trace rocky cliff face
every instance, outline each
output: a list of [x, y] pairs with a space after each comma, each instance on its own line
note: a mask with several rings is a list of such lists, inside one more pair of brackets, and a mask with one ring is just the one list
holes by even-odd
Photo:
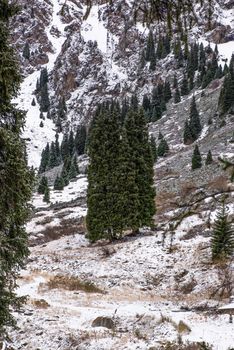
[[[53, 122], [57, 122], [59, 102], [64, 98], [68, 112], [62, 121], [63, 133], [81, 123], [89, 124], [98, 103], [112, 99], [122, 99], [136, 94], [141, 104], [144, 94], [151, 94], [152, 90], [159, 82], [168, 81], [172, 84], [175, 73], [179, 82], [183, 79], [184, 67], [180, 67], [172, 52], [156, 62], [156, 70], [150, 70], [148, 61], [142, 65], [142, 53], [146, 46], [149, 28], [143, 25], [141, 14], [135, 19], [130, 2], [126, 0], [119, 0], [110, 5], [105, 1], [100, 5], [94, 4], [87, 18], [85, 1], [71, 0], [52, 0], [29, 1], [19, 0], [22, 10], [12, 24], [13, 30], [12, 41], [17, 50], [25, 78], [18, 102], [23, 109], [28, 110], [25, 134], [28, 138], [29, 160], [32, 165], [38, 167], [42, 150], [47, 142], [53, 141], [57, 127]], [[176, 105], [171, 98], [161, 119], [149, 124], [150, 133], [157, 139], [159, 131], [163, 133], [170, 147], [169, 155], [165, 158], [160, 158], [156, 166], [156, 177], [158, 197], [157, 201], [162, 213], [168, 210], [164, 196], [168, 192], [168, 205], [171, 206], [170, 198], [177, 199], [177, 204], [187, 200], [180, 193], [190, 194], [200, 188], [205, 188], [210, 196], [218, 192], [213, 182], [217, 181], [222, 188], [230, 188], [228, 175], [224, 173], [217, 159], [221, 155], [231, 157], [233, 151], [232, 134], [233, 116], [229, 115], [224, 122], [217, 113], [220, 90], [223, 82], [222, 78], [212, 81], [205, 89], [195, 88]], [[212, 49], [217, 43], [219, 64], [228, 63], [234, 48], [234, 13], [232, 1], [217, 0], [211, 2], [211, 8], [208, 1], [194, 3], [193, 13], [180, 18], [188, 27], [188, 43], [201, 42], [206, 46], [209, 42]], [[192, 94], [195, 94], [202, 125], [202, 133], [197, 141], [204, 161], [208, 150], [212, 150], [214, 163], [208, 167], [204, 167], [199, 171], [191, 172], [191, 159], [194, 144], [186, 147], [183, 143], [183, 129], [185, 121], [188, 117]], [[33, 108], [31, 105], [40, 71], [44, 67], [48, 68], [49, 80], [50, 115], [41, 115], [38, 102]], [[151, 27], [156, 44], [166, 30], [166, 23], [153, 23]], [[171, 47], [175, 44], [181, 34], [175, 22], [172, 29]], [[44, 127], [39, 127], [40, 121], [39, 115], [44, 118]], [[25, 55], [25, 45], [28, 45], [29, 53]], [[211, 21], [207, 18], [211, 9], [212, 12]], [[209, 190], [210, 185], [214, 190]]]
[[[135, 22], [132, 10], [129, 2], [125, 0], [118, 0], [111, 5], [105, 4], [93, 6], [87, 20], [83, 20], [86, 10], [85, 1], [71, 0], [66, 1], [32, 0], [28, 1], [20, 0], [19, 3], [22, 7], [22, 11], [13, 24], [14, 29], [12, 39], [20, 58], [22, 70], [26, 76], [46, 65], [48, 66], [50, 73], [50, 94], [52, 106], [55, 108], [60, 98], [64, 95], [68, 108], [68, 119], [75, 123], [81, 120], [88, 122], [91, 116], [91, 112], [100, 101], [110, 98], [125, 97], [135, 93], [140, 97], [146, 92], [150, 92], [159, 79], [173, 76], [173, 57], [163, 60], [157, 64], [156, 70], [152, 72], [147, 67], [141, 68], [141, 53], [146, 44], [146, 37], [148, 33], [148, 28], [141, 25], [140, 18]], [[207, 31], [207, 11], [208, 2], [194, 4], [194, 13], [185, 19], [190, 22], [189, 41], [205, 39], [214, 43], [225, 43], [233, 39], [232, 5], [231, 1], [220, 1], [213, 1], [211, 30]], [[152, 25], [152, 29], [155, 31], [156, 39], [165, 32], [165, 23]], [[28, 42], [30, 54], [29, 58], [23, 58], [23, 49]], [[174, 30], [174, 39], [178, 36], [178, 30]], [[50, 60], [53, 54], [54, 59]]]

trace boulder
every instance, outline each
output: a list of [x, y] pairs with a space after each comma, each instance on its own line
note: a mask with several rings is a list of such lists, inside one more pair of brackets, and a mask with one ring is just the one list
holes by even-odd
[[92, 327], [104, 327], [109, 329], [113, 329], [115, 325], [113, 320], [111, 319], [113, 318], [102, 316], [100, 316], [96, 318], [92, 323]]

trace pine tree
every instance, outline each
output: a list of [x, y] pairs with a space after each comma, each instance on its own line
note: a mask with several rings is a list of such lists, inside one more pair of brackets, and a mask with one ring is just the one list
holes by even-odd
[[63, 178], [65, 186], [67, 186], [69, 183], [70, 177], [70, 173], [71, 163], [72, 165], [71, 157], [69, 156], [67, 156], [64, 161], [63, 168], [62, 167], [61, 177]]
[[188, 121], [187, 119], [185, 122], [183, 136], [183, 140], [184, 144], [186, 144], [187, 145], [192, 143], [193, 141], [193, 137], [189, 122]]
[[178, 87], [178, 80], [176, 74], [174, 74], [173, 81], [173, 89], [177, 89]]
[[193, 96], [190, 107], [189, 124], [190, 129], [193, 139], [193, 141], [197, 140], [200, 134], [202, 129], [200, 121], [200, 119], [196, 104], [195, 97]]
[[234, 67], [233, 69], [234, 64], [232, 61], [234, 62], [234, 54], [230, 63], [229, 70], [229, 72], [225, 77], [219, 98], [219, 109], [221, 113], [221, 114], [225, 114], [230, 111], [234, 112], [234, 98], [233, 100], [234, 92]]
[[156, 69], [156, 55], [154, 50], [151, 55], [149, 69], [153, 71]]
[[56, 151], [55, 143], [53, 142], [52, 141], [50, 148], [50, 152], [49, 161], [48, 168], [50, 169], [58, 165]]
[[210, 83], [213, 80], [214, 76], [213, 72], [212, 72], [211, 68], [208, 68], [203, 78], [202, 83], [202, 89], [206, 88]]
[[40, 88], [44, 85], [48, 83], [48, 73], [47, 68], [42, 68], [41, 73], [40, 71], [40, 75], [39, 84]]
[[215, 77], [213, 78], [217, 79], [221, 79], [223, 76], [223, 70], [221, 65], [220, 64], [215, 73]]
[[29, 60], [30, 56], [30, 51], [29, 44], [27, 41], [23, 49], [23, 57], [28, 60]]
[[154, 201], [155, 195], [155, 191], [153, 185], [153, 160], [151, 147], [150, 143], [148, 139], [148, 132], [146, 122], [144, 116], [143, 109], [136, 112], [129, 113], [126, 119], [124, 127], [126, 131], [126, 135], [130, 150], [132, 154], [132, 158], [136, 167], [136, 185], [138, 189], [139, 193], [139, 207], [138, 211], [139, 219], [138, 225], [136, 225], [134, 229], [138, 230], [142, 226], [152, 226], [153, 215], [155, 214], [155, 205]]
[[152, 57], [155, 56], [155, 48], [153, 36], [152, 30], [150, 30], [149, 33], [147, 40], [147, 45], [146, 49], [145, 56], [146, 61], [151, 61]]
[[36, 93], [39, 94], [39, 98], [40, 108], [41, 112], [48, 112], [50, 104], [48, 90], [48, 84], [47, 86], [48, 80], [48, 75], [47, 68], [44, 68], [41, 70], [39, 82], [38, 80], [37, 82]]
[[74, 135], [72, 130], [71, 129], [69, 136], [68, 143], [70, 157], [71, 155], [71, 158], [74, 152]]
[[162, 131], [159, 131], [158, 138], [158, 140], [162, 140], [164, 137], [162, 133], [160, 132]]
[[50, 151], [50, 147], [48, 142], [47, 145], [43, 151], [42, 152], [41, 156], [41, 160], [38, 172], [39, 174], [44, 172], [46, 171], [49, 164]]
[[87, 197], [88, 211], [86, 219], [89, 240], [94, 241], [103, 238], [112, 240], [121, 235], [119, 228], [121, 225], [119, 221], [119, 217], [118, 212], [120, 204], [118, 203], [116, 195], [119, 190], [116, 180], [118, 173], [118, 166], [120, 134], [120, 128], [115, 113], [101, 110], [99, 114], [94, 118], [90, 132], [88, 147], [88, 152], [90, 159], [90, 163], [88, 169], [88, 184]]
[[61, 146], [61, 153], [62, 159], [64, 162], [66, 158], [69, 157], [70, 153], [69, 145], [68, 136], [69, 135], [65, 134], [62, 141]]
[[207, 154], [206, 160], [205, 163], [207, 165], [214, 163], [213, 162], [212, 154], [210, 150], [209, 150]]
[[[131, 230], [137, 232], [140, 223], [139, 212], [139, 208], [140, 204], [139, 199], [139, 189], [136, 182], [137, 172], [136, 165], [132, 156], [132, 151], [128, 141], [127, 134], [124, 128], [121, 135], [119, 150], [119, 158], [117, 170], [117, 176], [116, 180], [118, 184], [118, 191], [116, 194], [116, 200], [119, 204], [118, 205], [118, 215], [117, 215], [120, 237], [125, 230]], [[126, 117], [129, 118], [129, 115]]]
[[48, 186], [45, 188], [43, 199], [44, 202], [49, 203], [50, 201], [50, 190]]
[[178, 86], [175, 91], [174, 98], [174, 103], [176, 104], [180, 102], [181, 102], [181, 98], [179, 88], [178, 90]]
[[72, 162], [71, 160], [71, 165], [69, 171], [69, 178], [72, 179], [76, 177], [79, 174], [79, 170], [77, 165], [77, 161], [76, 157], [73, 157]]
[[50, 104], [48, 91], [48, 87], [47, 84], [45, 84], [41, 86], [40, 91], [40, 110], [43, 112], [48, 112]]
[[0, 1], [0, 151], [0, 182], [1, 186], [0, 197], [0, 283], [0, 342], [4, 340], [8, 327], [15, 325], [13, 313], [14, 309], [19, 309], [24, 299], [17, 296], [16, 291], [17, 285], [16, 281], [19, 276], [19, 270], [24, 266], [25, 260], [29, 252], [27, 245], [27, 235], [25, 229], [25, 223], [28, 216], [29, 210], [28, 202], [31, 196], [31, 191], [33, 176], [33, 172], [27, 168], [25, 142], [21, 137], [21, 133], [25, 118], [25, 113], [17, 109], [11, 101], [16, 97], [19, 90], [21, 79], [15, 53], [9, 41], [9, 19], [18, 11], [13, 2], [8, 3], [7, 0]]
[[31, 103], [32, 106], [35, 106], [36, 104], [35, 99], [34, 97]]
[[58, 133], [56, 133], [55, 138], [55, 147], [56, 161], [56, 165], [60, 165], [62, 160], [61, 158], [61, 154], [59, 142], [59, 137]]
[[225, 259], [231, 257], [234, 251], [234, 230], [232, 225], [228, 219], [228, 212], [225, 204], [225, 200], [223, 199], [219, 208], [217, 214], [213, 227], [213, 233], [211, 242], [212, 258], [214, 260]]
[[148, 94], [144, 94], [142, 104], [143, 109], [146, 111], [150, 109], [151, 105], [150, 98], [149, 99]]
[[161, 138], [157, 149], [157, 153], [158, 157], [162, 157], [166, 156], [169, 150], [169, 147], [167, 142], [164, 137], [162, 138]]
[[164, 99], [166, 103], [170, 101], [168, 100], [170, 100], [172, 96], [171, 92], [170, 83], [169, 81], [166, 81], [164, 85]]
[[156, 141], [155, 138], [152, 136], [154, 135], [151, 135], [150, 140], [151, 147], [154, 164], [157, 160], [157, 156], [158, 158], [157, 151]]
[[188, 80], [186, 76], [184, 76], [181, 84], [181, 96], [183, 96], [188, 95], [189, 91], [188, 86]]
[[37, 192], [40, 194], [44, 194], [46, 189], [48, 186], [48, 180], [46, 176], [43, 176], [40, 181], [39, 183]]
[[90, 164], [88, 170], [88, 177], [89, 181], [88, 192], [88, 212], [86, 221], [88, 230], [88, 237], [92, 242], [102, 238], [107, 238], [111, 240], [120, 237], [125, 230], [131, 229], [135, 232], [144, 225], [151, 225], [153, 216], [155, 211], [154, 199], [155, 193], [153, 187], [153, 163], [151, 147], [149, 142], [143, 110], [140, 111], [131, 109], [126, 116], [123, 129], [119, 122], [120, 118], [115, 113], [105, 112], [101, 111], [99, 115], [94, 118], [88, 145], [88, 153], [90, 157]]
[[57, 176], [54, 183], [54, 190], [60, 190], [60, 191], [64, 189], [64, 182], [63, 178], [57, 175]]
[[199, 145], [195, 145], [194, 152], [193, 150], [192, 163], [192, 170], [194, 170], [202, 167], [202, 160], [198, 146]]
[[87, 136], [86, 127], [83, 125], [79, 125], [77, 129], [74, 142], [75, 144], [75, 149], [78, 155], [83, 155], [85, 152], [86, 142]]

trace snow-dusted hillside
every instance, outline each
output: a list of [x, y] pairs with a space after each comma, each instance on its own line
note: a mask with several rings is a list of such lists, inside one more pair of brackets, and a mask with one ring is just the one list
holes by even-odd
[[[80, 174], [62, 191], [54, 191], [51, 185], [50, 204], [44, 204], [42, 196], [35, 192], [32, 199], [33, 211], [27, 226], [31, 248], [31, 254], [26, 270], [22, 272], [18, 291], [20, 295], [29, 294], [28, 301], [22, 313], [15, 313], [21, 330], [11, 333], [13, 349], [29, 350], [47, 349], [60, 350], [110, 350], [201, 349], [200, 344], [190, 348], [182, 348], [189, 342], [206, 342], [216, 350], [227, 350], [234, 347], [234, 326], [228, 322], [228, 315], [220, 315], [217, 308], [227, 302], [231, 291], [220, 288], [226, 283], [234, 291], [234, 266], [232, 260], [229, 265], [216, 265], [211, 262], [210, 242], [212, 233], [212, 225], [217, 211], [218, 199], [226, 193], [231, 221], [234, 217], [234, 189], [229, 172], [223, 170], [218, 160], [219, 156], [232, 159], [234, 154], [233, 131], [233, 116], [229, 117], [221, 128], [217, 111], [218, 101], [223, 78], [214, 81], [203, 90], [195, 88], [176, 105], [171, 99], [161, 119], [148, 125], [150, 133], [157, 138], [160, 130], [170, 144], [169, 156], [159, 159], [155, 166], [156, 204], [155, 230], [143, 229], [140, 235], [127, 237], [112, 244], [105, 242], [90, 244], [85, 237], [85, 227], [87, 178], [85, 174]], [[153, 87], [162, 79], [172, 80], [176, 71], [180, 82], [184, 70], [175, 66], [173, 53], [158, 61], [155, 72], [149, 71], [149, 62], [140, 71], [139, 66], [141, 52], [145, 45], [149, 30], [139, 22], [133, 22], [129, 0], [115, 0], [110, 11], [108, 4], [94, 5], [87, 19], [83, 19], [86, 9], [85, 0], [19, 0], [23, 10], [14, 23], [12, 39], [20, 58], [24, 78], [16, 104], [26, 111], [26, 124], [22, 136], [27, 139], [29, 165], [39, 168], [41, 153], [47, 143], [54, 141], [57, 130], [56, 122], [59, 101], [64, 97], [68, 112], [63, 123], [63, 133], [82, 123], [89, 124], [97, 104], [107, 99], [130, 97], [135, 92], [141, 103], [144, 93], [151, 93]], [[209, 32], [206, 28], [205, 6], [196, 5], [194, 10], [199, 19], [189, 32], [188, 41], [209, 44], [214, 49], [217, 42], [219, 62], [222, 66], [229, 62], [234, 49], [234, 12], [232, 1], [214, 0], [213, 27]], [[202, 156], [203, 168], [191, 172], [191, 159], [194, 145], [183, 145], [183, 129], [193, 94], [196, 98], [203, 129], [197, 142]], [[48, 68], [51, 119], [43, 112], [43, 126], [40, 126], [40, 106], [32, 104], [41, 69]], [[109, 318], [110, 327], [93, 327], [92, 323], [99, 316]], [[206, 154], [211, 149], [214, 161], [210, 166], [204, 166]], [[30, 59], [22, 57], [23, 47], [27, 41], [30, 48]], [[162, 32], [165, 27], [154, 24], [152, 28]], [[170, 224], [174, 224], [175, 230], [171, 230]]]

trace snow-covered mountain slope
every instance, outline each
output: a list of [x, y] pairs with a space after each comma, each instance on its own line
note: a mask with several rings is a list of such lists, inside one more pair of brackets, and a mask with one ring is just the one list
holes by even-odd
[[[149, 132], [157, 138], [160, 130], [169, 144], [170, 150], [168, 155], [159, 159], [155, 166], [156, 202], [157, 210], [155, 231], [143, 230], [140, 236], [125, 238], [117, 243], [109, 244], [102, 242], [95, 245], [89, 244], [85, 237], [85, 226], [87, 178], [85, 174], [78, 175], [63, 191], [54, 191], [51, 183], [50, 204], [44, 204], [42, 195], [34, 194], [32, 202], [34, 208], [31, 219], [27, 225], [31, 248], [29, 263], [19, 282], [19, 294], [29, 294], [29, 300], [22, 314], [17, 314], [21, 331], [11, 332], [14, 349], [106, 350], [201, 349], [199, 344], [182, 348], [181, 342], [206, 342], [216, 350], [226, 350], [233, 347], [233, 325], [228, 323], [228, 315], [218, 315], [218, 307], [228, 301], [231, 289], [222, 291], [223, 284], [233, 288], [233, 261], [228, 266], [211, 264], [210, 241], [218, 200], [225, 193], [228, 197], [227, 201], [232, 221], [234, 216], [234, 189], [229, 172], [222, 169], [218, 157], [233, 158], [234, 152], [233, 133], [233, 115], [229, 116], [222, 126], [217, 111], [218, 101], [223, 78], [215, 80], [204, 89], [195, 88], [177, 104], [170, 100], [161, 119], [149, 124]], [[129, 0], [115, 0], [110, 8], [104, 0], [101, 5], [94, 5], [87, 19], [83, 19], [86, 9], [85, 1], [73, 0], [19, 0], [23, 10], [12, 24], [13, 30], [12, 41], [18, 53], [24, 78], [16, 103], [27, 112], [23, 137], [27, 139], [29, 164], [38, 169], [40, 162], [40, 155], [47, 142], [54, 141], [57, 128], [56, 124], [59, 103], [62, 97], [66, 100], [67, 114], [63, 123], [63, 133], [81, 123], [89, 124], [97, 104], [111, 98], [124, 98], [136, 93], [141, 104], [143, 95], [152, 91], [159, 81], [167, 79], [172, 83], [175, 72], [180, 83], [184, 70], [177, 67], [172, 53], [157, 62], [155, 71], [149, 70], [149, 62], [143, 68], [139, 68], [141, 53], [146, 44], [149, 29], [140, 22], [134, 22]], [[207, 31], [206, 7], [208, 2], [203, 0], [203, 6], [197, 4], [194, 9], [199, 21], [189, 30], [188, 41], [209, 44], [214, 49], [216, 43], [219, 51], [219, 63], [223, 66], [229, 62], [234, 49], [234, 13], [232, 0], [214, 0], [212, 28]], [[188, 118], [191, 99], [195, 95], [203, 129], [198, 140], [192, 145], [183, 145], [183, 123]], [[50, 116], [45, 113], [41, 114], [35, 91], [41, 69], [47, 67], [49, 76]], [[203, 168], [191, 172], [191, 161], [194, 144], [199, 144], [203, 162]], [[104, 327], [92, 327], [92, 323], [97, 316], [110, 317], [112, 321], [111, 329]], [[210, 149], [215, 162], [205, 167], [205, 157]], [[166, 28], [161, 24], [155, 24], [151, 27], [160, 36]], [[104, 293], [89, 293], [86, 288], [91, 283]], [[29, 45], [30, 58], [22, 57], [26, 41]], [[179, 321], [183, 321], [186, 325], [179, 328]], [[171, 231], [170, 224], [174, 224], [175, 230]], [[173, 40], [179, 36], [176, 30]], [[36, 103], [32, 105], [33, 97]]]
[[[87, 19], [83, 21], [83, 16], [86, 11], [86, 6], [83, 2], [69, 0], [65, 2], [61, 0], [46, 1], [20, 0], [23, 10], [14, 23], [13, 42], [18, 52], [25, 77], [20, 94], [17, 100], [21, 108], [28, 111], [25, 132], [25, 137], [30, 139], [28, 144], [29, 163], [37, 168], [40, 162], [38, 157], [46, 143], [53, 141], [56, 128], [51, 121], [45, 118], [44, 127], [40, 127], [39, 111], [38, 106], [32, 107], [31, 103], [41, 68], [47, 67], [49, 74], [49, 90], [52, 120], [56, 121], [58, 104], [61, 98], [65, 97], [68, 111], [67, 118], [64, 122], [64, 131], [82, 122], [89, 123], [97, 104], [109, 98], [128, 97], [135, 93], [142, 99], [143, 94], [150, 93], [157, 82], [162, 78], [172, 79], [174, 71], [170, 56], [160, 61], [154, 72], [150, 71], [147, 64], [144, 69], [139, 70], [141, 53], [146, 44], [146, 40], [149, 30], [139, 22], [134, 23], [129, 1], [121, 0], [117, 1], [111, 7], [107, 4], [93, 6]], [[234, 34], [233, 9], [229, 1], [214, 1], [212, 19], [213, 30], [207, 32], [205, 15], [206, 3], [202, 7], [197, 4], [194, 9], [199, 20], [192, 28], [189, 33], [189, 42], [195, 41], [206, 43], [210, 42], [212, 48], [217, 42], [219, 53], [220, 63], [228, 62], [234, 49], [233, 32]], [[23, 50], [26, 42], [29, 46], [30, 58], [23, 57]], [[165, 29], [157, 25], [159, 33]]]

